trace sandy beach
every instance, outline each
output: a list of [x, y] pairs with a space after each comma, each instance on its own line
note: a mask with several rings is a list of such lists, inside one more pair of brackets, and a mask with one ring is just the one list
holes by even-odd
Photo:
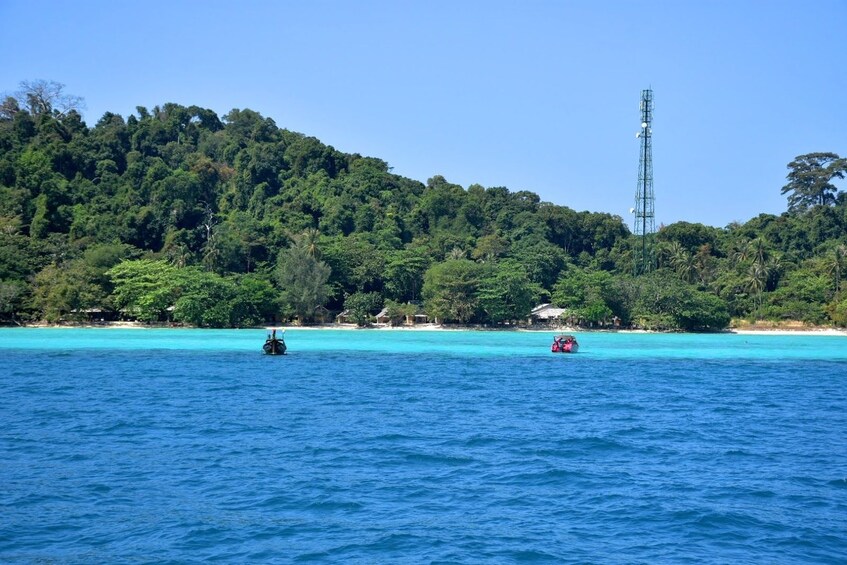
[[774, 329], [770, 330], [766, 329], [749, 330], [745, 329], [732, 329], [728, 332], [742, 335], [792, 335], [825, 336], [842, 336], [847, 337], [847, 330], [828, 328], [820, 329]]
[[[460, 326], [444, 325], [431, 323], [425, 324], [394, 326], [387, 324], [378, 324], [362, 327], [352, 324], [338, 324], [309, 325], [308, 326], [292, 325], [264, 326], [251, 328], [239, 328], [247, 331], [276, 329], [280, 330], [309, 331], [343, 330], [356, 331], [400, 331], [404, 332], [427, 331], [461, 332], [472, 331], [494, 331], [499, 332], [508, 331], [531, 332], [602, 333], [642, 334], [647, 333], [666, 333], [635, 329], [601, 329], [566, 327], [552, 328], [530, 327], [504, 327]], [[729, 333], [743, 335], [842, 336], [847, 338], [847, 329], [793, 325], [785, 327], [753, 325], [742, 327], [730, 328], [719, 333]], [[122, 321], [93, 324], [76, 324], [70, 323], [60, 324], [32, 323], [22, 326], [30, 328], [68, 328], [131, 329], [192, 329], [187, 326]]]

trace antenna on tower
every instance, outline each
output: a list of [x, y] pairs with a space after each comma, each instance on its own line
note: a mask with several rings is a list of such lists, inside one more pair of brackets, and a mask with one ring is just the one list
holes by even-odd
[[637, 245], [634, 256], [634, 273], [638, 275], [650, 272], [655, 269], [655, 260], [654, 243], [655, 225], [652, 154], [652, 121], [654, 105], [652, 89], [642, 90], [640, 106], [641, 116], [641, 129], [635, 136], [640, 139], [640, 153], [636, 199], [634, 211], [634, 233], [636, 237]]

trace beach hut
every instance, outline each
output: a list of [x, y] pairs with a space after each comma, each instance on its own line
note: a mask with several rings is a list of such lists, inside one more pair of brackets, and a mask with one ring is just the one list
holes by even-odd
[[83, 320], [89, 323], [102, 323], [116, 321], [119, 315], [116, 311], [99, 308], [89, 308], [85, 309], [73, 309], [70, 313], [72, 318], [78, 321]]
[[332, 313], [325, 307], [321, 305], [316, 307], [314, 311], [314, 319], [316, 323], [323, 324], [329, 323], [332, 319]]
[[376, 316], [376, 324], [387, 324], [391, 322], [390, 318], [388, 315], [388, 308], [384, 307]]
[[352, 323], [350, 317], [350, 313], [349, 309], [346, 309], [337, 315], [335, 319], [336, 323], [341, 324]]
[[529, 324], [533, 325], [537, 324], [546, 325], [551, 325], [558, 324], [561, 320], [563, 315], [567, 313], [567, 309], [554, 307], [548, 303], [537, 305], [530, 313]]

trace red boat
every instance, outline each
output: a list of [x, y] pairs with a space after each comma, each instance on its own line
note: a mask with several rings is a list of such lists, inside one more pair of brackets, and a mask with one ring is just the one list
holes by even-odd
[[566, 334], [564, 335], [559, 335], [555, 336], [551, 348], [551, 352], [558, 353], [574, 353], [578, 352], [579, 346], [575, 336]]

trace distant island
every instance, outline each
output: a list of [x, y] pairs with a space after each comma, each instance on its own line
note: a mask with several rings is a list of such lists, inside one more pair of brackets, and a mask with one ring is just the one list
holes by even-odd
[[[833, 328], [847, 326], [847, 300], [843, 280], [847, 271], [847, 194], [833, 183], [847, 172], [847, 160], [827, 151], [800, 155], [789, 162], [785, 185], [773, 187], [786, 196], [786, 212], [717, 228], [683, 221], [660, 227], [653, 237], [653, 269], [634, 276], [639, 239], [619, 216], [543, 202], [532, 192], [474, 185], [464, 188], [436, 174], [425, 183], [393, 174], [385, 160], [340, 152], [314, 138], [282, 128], [252, 109], [234, 109], [222, 117], [205, 108], [168, 103], [150, 109], [140, 106], [128, 117], [106, 112], [92, 128], [81, 119], [78, 97], [65, 95], [61, 84], [33, 80], [0, 102], [0, 324], [15, 324], [130, 320], [208, 327], [244, 327], [288, 323], [413, 324], [417, 321], [492, 327], [558, 326], [679, 331], [719, 331], [746, 324], [792, 324]], [[535, 316], [543, 306], [558, 313], [550, 318]]]

